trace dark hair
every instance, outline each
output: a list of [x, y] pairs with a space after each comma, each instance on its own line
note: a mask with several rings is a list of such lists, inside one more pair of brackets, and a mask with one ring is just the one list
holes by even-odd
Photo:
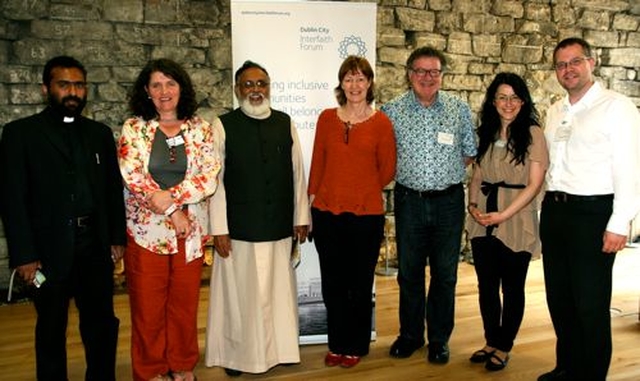
[[493, 145], [500, 133], [501, 125], [500, 117], [494, 104], [495, 96], [499, 86], [504, 84], [511, 86], [514, 92], [523, 102], [520, 110], [517, 116], [509, 125], [507, 141], [507, 150], [513, 156], [510, 162], [517, 164], [524, 164], [532, 139], [530, 129], [532, 125], [539, 126], [539, 115], [534, 105], [529, 91], [525, 82], [518, 74], [504, 72], [496, 75], [486, 92], [480, 115], [480, 125], [477, 130], [479, 139], [478, 153], [476, 157], [476, 162], [480, 162], [482, 158]]
[[163, 58], [149, 61], [139, 74], [130, 93], [129, 102], [129, 107], [133, 114], [146, 120], [150, 120], [158, 117], [157, 111], [146, 90], [153, 72], [160, 72], [176, 81], [180, 87], [180, 97], [177, 108], [177, 115], [178, 119], [189, 119], [194, 115], [198, 107], [194, 88], [191, 80], [187, 72], [183, 69], [181, 65], [169, 59]]
[[440, 51], [430, 46], [424, 46], [416, 49], [411, 53], [407, 59], [406, 64], [406, 71], [410, 70], [417, 59], [424, 57], [432, 57], [437, 58], [440, 62], [441, 66], [441, 70], [445, 70], [448, 64], [447, 60], [444, 54]]
[[555, 48], [553, 54], [553, 62], [556, 63], [556, 54], [559, 50], [567, 47], [573, 45], [580, 45], [586, 57], [592, 57], [592, 49], [589, 43], [581, 38], [575, 37], [571, 37], [563, 40], [558, 43]]
[[367, 104], [371, 104], [374, 99], [374, 73], [372, 68], [368, 61], [363, 57], [351, 55], [344, 60], [339, 69], [338, 76], [339, 81], [338, 85], [334, 90], [335, 95], [339, 105], [346, 105], [347, 99], [344, 91], [341, 87], [341, 82], [348, 73], [356, 74], [359, 70], [371, 83], [371, 84], [367, 92], [366, 98]]
[[52, 70], [55, 68], [76, 68], [80, 70], [83, 74], [83, 75], [86, 80], [87, 72], [85, 68], [79, 61], [72, 57], [62, 55], [64, 56], [58, 56], [50, 59], [45, 65], [42, 76], [42, 82], [45, 86], [49, 87], [52, 76]]
[[257, 68], [261, 70], [268, 76], [269, 76], [268, 72], [267, 71], [264, 67], [257, 63], [249, 60], [248, 60], [243, 63], [243, 64], [235, 73], [235, 81], [237, 85], [237, 83], [242, 73], [247, 70], [251, 68]]

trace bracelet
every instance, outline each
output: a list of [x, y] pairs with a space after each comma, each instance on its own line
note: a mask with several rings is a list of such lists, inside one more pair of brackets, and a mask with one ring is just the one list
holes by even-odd
[[475, 202], [469, 202], [467, 208], [468, 209], [470, 209], [472, 207], [477, 208], [478, 206], [479, 205]]
[[167, 208], [164, 212], [165, 216], [171, 216], [174, 212], [178, 210], [178, 208], [176, 204], [173, 204]]

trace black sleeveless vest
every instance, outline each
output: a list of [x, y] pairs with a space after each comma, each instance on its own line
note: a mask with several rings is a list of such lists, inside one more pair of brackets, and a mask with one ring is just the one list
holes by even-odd
[[291, 120], [287, 114], [272, 109], [270, 118], [260, 120], [248, 117], [239, 108], [220, 117], [226, 135], [225, 150], [226, 148], [224, 181], [226, 192], [228, 229], [232, 239], [256, 242], [278, 240], [292, 235], [294, 213], [293, 167], [291, 154], [293, 142], [291, 135]]

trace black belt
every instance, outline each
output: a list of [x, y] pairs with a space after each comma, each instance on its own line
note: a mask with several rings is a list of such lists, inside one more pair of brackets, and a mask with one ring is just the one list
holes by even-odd
[[576, 195], [563, 192], [559, 191], [546, 191], [544, 199], [546, 200], [558, 202], [587, 202], [600, 201], [613, 200], [614, 194], [594, 195]]
[[[486, 206], [486, 213], [494, 212], [498, 211], [498, 188], [522, 189], [526, 187], [525, 185], [521, 184], [509, 184], [504, 182], [504, 181], [496, 183], [482, 182], [481, 185], [481, 192], [487, 197]], [[494, 228], [499, 225], [491, 225], [486, 227], [486, 236], [491, 236]]]
[[420, 191], [414, 190], [403, 185], [397, 182], [395, 187], [406, 192], [406, 193], [416, 195], [422, 198], [431, 198], [443, 196], [448, 195], [452, 193], [459, 188], [462, 187], [462, 183], [458, 183], [441, 190], [432, 190]]
[[88, 215], [87, 216], [83, 216], [71, 218], [69, 221], [69, 225], [77, 229], [86, 229], [92, 226], [93, 222], [93, 220], [92, 216]]

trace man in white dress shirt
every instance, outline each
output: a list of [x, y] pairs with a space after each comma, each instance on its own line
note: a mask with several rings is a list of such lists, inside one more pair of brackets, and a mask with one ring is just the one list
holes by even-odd
[[558, 82], [567, 91], [567, 95], [551, 107], [548, 113], [545, 132], [550, 154], [550, 167], [547, 173], [547, 190], [542, 206], [540, 226], [547, 302], [557, 338], [556, 351], [556, 369], [539, 376], [538, 381], [561, 380], [605, 380], [612, 355], [612, 344], [610, 318], [610, 306], [612, 287], [612, 269], [616, 253], [625, 247], [630, 224], [638, 209], [640, 164], [639, 149], [640, 113], [628, 97], [602, 87], [593, 77], [595, 58], [589, 44], [581, 38], [569, 38], [559, 42], [554, 51], [554, 66]]

